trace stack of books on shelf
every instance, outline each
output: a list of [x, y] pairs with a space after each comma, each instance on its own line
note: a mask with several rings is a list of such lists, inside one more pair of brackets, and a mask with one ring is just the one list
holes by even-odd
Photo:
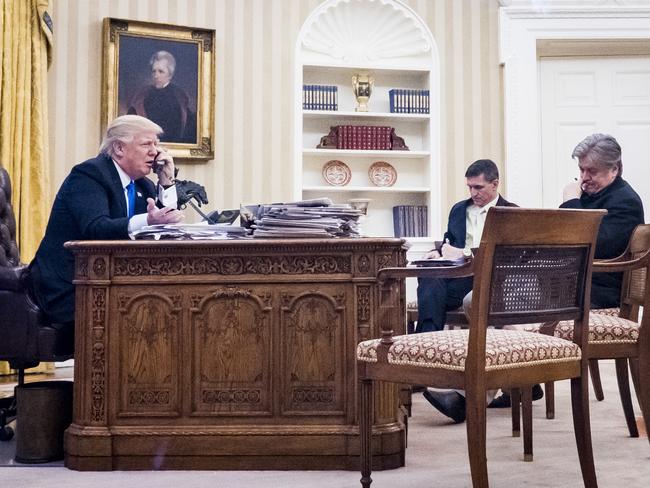
[[296, 238], [317, 237], [321, 238], [332, 237], [360, 237], [358, 222], [359, 218], [362, 214], [361, 210], [352, 207], [348, 204], [334, 204], [327, 198], [266, 205], [252, 205], [242, 206], [241, 211], [242, 225], [252, 229], [253, 238]]
[[392, 127], [384, 126], [348, 125], [341, 125], [338, 129], [337, 149], [383, 150], [391, 150], [391, 133]]
[[395, 237], [424, 237], [428, 236], [428, 210], [427, 206], [403, 205], [393, 207], [393, 213], [394, 233]]
[[390, 89], [389, 93], [390, 113], [429, 114], [429, 90], [409, 89]]
[[303, 110], [338, 110], [338, 87], [333, 85], [303, 85]]

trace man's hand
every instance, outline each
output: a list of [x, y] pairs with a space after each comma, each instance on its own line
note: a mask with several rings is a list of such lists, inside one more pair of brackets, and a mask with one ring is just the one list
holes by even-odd
[[147, 202], [147, 225], [177, 223], [184, 219], [183, 213], [178, 210], [169, 207], [157, 208], [154, 199], [148, 197]]
[[582, 187], [582, 180], [578, 179], [573, 181], [566, 185], [563, 191], [563, 202], [576, 198], [580, 198], [583, 192]]
[[163, 148], [159, 146], [159, 152], [154, 161], [154, 172], [157, 174], [160, 185], [166, 187], [174, 184], [175, 172], [175, 165], [172, 156]]
[[428, 253], [424, 255], [424, 259], [437, 259], [441, 257], [439, 252], [435, 249], [428, 252]]
[[187, 180], [176, 181], [177, 202], [179, 208], [183, 208], [193, 197], [200, 207], [203, 204], [209, 204], [205, 188], [201, 185], [195, 182]]
[[442, 246], [442, 257], [446, 259], [456, 259], [464, 257], [463, 249], [452, 246], [448, 243], [444, 243]]

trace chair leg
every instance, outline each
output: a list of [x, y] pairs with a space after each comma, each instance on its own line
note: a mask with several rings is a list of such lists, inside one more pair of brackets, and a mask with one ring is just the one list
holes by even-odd
[[642, 401], [640, 395], [640, 390], [641, 392], [639, 381], [639, 362], [638, 358], [628, 358], [628, 362], [630, 371], [632, 378], [633, 383], [639, 405], [641, 405]]
[[372, 425], [374, 408], [373, 405], [373, 384], [372, 380], [360, 379], [359, 414], [360, 451], [361, 482], [362, 488], [369, 488], [372, 481], [371, 475], [372, 465], [372, 448], [371, 444], [372, 438]]
[[628, 373], [627, 358], [619, 358], [615, 360], [617, 380], [622, 406], [630, 437], [639, 437], [631, 396]]
[[471, 392], [466, 389], [466, 420], [468, 452], [472, 479], [472, 488], [488, 488], [489, 484], [488, 479], [486, 449], [486, 394], [485, 390]]
[[554, 393], [554, 382], [546, 382], [544, 388], [545, 392], [546, 412], [546, 419], [555, 419], [555, 411], [554, 406], [555, 408]]
[[532, 387], [523, 387], [521, 397], [522, 409], [523, 429], [524, 461], [529, 462], [533, 461], [533, 436], [532, 413]]
[[592, 383], [594, 390], [595, 396], [598, 401], [603, 401], [604, 397], [602, 386], [599, 369], [599, 364], [597, 359], [589, 359], [589, 369]]
[[415, 332], [416, 327], [415, 325], [415, 321], [411, 320], [407, 320], [407, 334], [411, 334]]
[[520, 437], [520, 412], [521, 390], [518, 388], [512, 388], [510, 391], [511, 407], [512, 433], [512, 437]]
[[[580, 377], [571, 379], [571, 395], [574, 429], [578, 453], [582, 475], [585, 488], [597, 488], [597, 480], [595, 470], [592, 447], [589, 410], [588, 393], [588, 381], [585, 374]], [[586, 368], [584, 368], [583, 373], [587, 373]]]
[[[646, 431], [650, 431], [650, 357], [647, 357], [649, 352], [643, 349], [640, 353], [638, 360], [631, 361], [632, 369], [634, 372], [636, 369], [636, 377], [638, 384], [634, 383], [637, 388], [637, 394], [643, 417], [645, 423]], [[650, 441], [650, 434], [647, 439]]]

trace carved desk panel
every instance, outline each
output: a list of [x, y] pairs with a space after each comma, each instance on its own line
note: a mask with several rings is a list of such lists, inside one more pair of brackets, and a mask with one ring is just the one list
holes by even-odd
[[[67, 243], [76, 256], [76, 331], [73, 423], [65, 433], [66, 467], [79, 470], [142, 469], [358, 469], [358, 423], [356, 417], [355, 347], [360, 340], [381, 335], [373, 313], [377, 297], [375, 274], [382, 267], [404, 265], [405, 255], [401, 239], [304, 239], [294, 240], [192, 241], [103, 241]], [[375, 417], [377, 470], [404, 465], [404, 430], [396, 387], [382, 384], [377, 393]], [[393, 321], [404, 325], [404, 304]]]

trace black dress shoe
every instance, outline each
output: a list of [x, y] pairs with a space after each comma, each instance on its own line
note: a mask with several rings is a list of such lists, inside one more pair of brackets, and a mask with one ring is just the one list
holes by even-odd
[[[494, 398], [487, 407], [490, 408], [507, 408], [511, 407], [511, 399], [509, 393], [504, 392], [499, 396]], [[540, 384], [535, 384], [532, 389], [532, 400], [534, 401], [539, 400], [543, 398], [544, 394], [543, 390]]]
[[423, 395], [429, 403], [446, 416], [452, 419], [456, 423], [461, 423], [465, 421], [466, 416], [465, 401], [465, 397], [454, 391], [443, 392], [439, 391], [425, 390]]

